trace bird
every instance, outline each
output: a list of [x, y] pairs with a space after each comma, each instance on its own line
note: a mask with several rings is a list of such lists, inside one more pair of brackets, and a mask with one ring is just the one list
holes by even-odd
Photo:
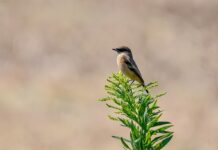
[[[130, 48], [126, 46], [122, 46], [120, 47], [111, 49], [118, 53], [117, 59], [117, 63], [118, 67], [123, 74], [132, 80], [132, 82], [131, 84], [135, 81], [139, 82], [144, 88], [145, 84], [143, 77], [142, 79], [142, 76], [140, 70], [139, 71], [138, 67], [133, 58], [132, 52]], [[146, 88], [146, 92], [149, 93], [147, 89]]]

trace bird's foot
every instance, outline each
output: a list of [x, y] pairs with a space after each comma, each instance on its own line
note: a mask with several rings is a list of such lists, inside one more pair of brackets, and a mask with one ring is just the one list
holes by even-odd
[[130, 87], [134, 82], [134, 80], [129, 80], [130, 84]]
[[143, 85], [145, 90], [148, 95], [149, 93], [149, 92], [146, 88], [148, 84], [147, 85]]

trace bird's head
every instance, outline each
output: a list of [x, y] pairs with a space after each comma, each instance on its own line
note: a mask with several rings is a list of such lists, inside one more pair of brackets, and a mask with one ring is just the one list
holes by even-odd
[[125, 46], [121, 46], [121, 47], [111, 49], [117, 52], [118, 54], [123, 53], [132, 54], [131, 49]]

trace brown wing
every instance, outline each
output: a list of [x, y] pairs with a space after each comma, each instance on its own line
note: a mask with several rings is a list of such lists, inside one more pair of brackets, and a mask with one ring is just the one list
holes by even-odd
[[130, 70], [132, 71], [138, 76], [144, 86], [144, 81], [140, 72], [134, 60], [130, 58], [131, 59], [126, 59], [125, 62]]

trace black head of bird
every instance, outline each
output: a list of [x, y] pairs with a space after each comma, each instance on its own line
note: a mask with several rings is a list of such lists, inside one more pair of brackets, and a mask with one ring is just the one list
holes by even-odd
[[124, 46], [120, 47], [111, 49], [115, 51], [119, 54], [120, 53], [130, 53], [131, 54], [132, 53], [130, 49], [131, 48], [125, 47], [127, 46]]

